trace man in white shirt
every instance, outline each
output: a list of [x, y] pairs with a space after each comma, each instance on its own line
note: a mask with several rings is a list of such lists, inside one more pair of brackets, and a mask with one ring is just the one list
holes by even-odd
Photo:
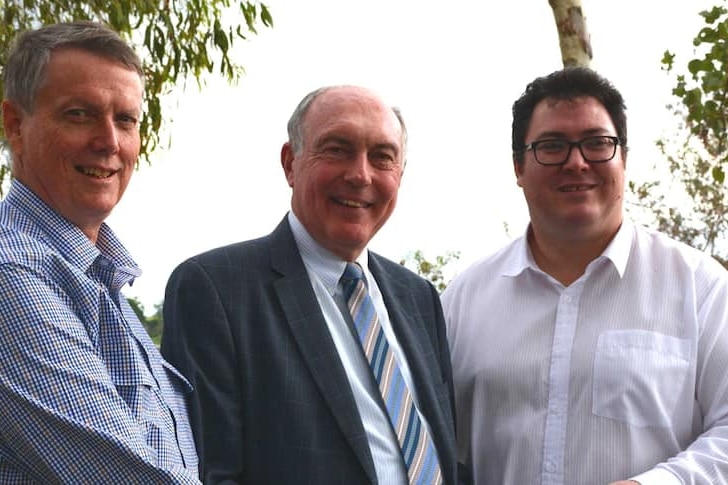
[[621, 94], [605, 79], [587, 68], [568, 68], [534, 80], [513, 106], [512, 145], [515, 176], [529, 207], [530, 223], [524, 235], [462, 273], [442, 294], [455, 381], [459, 462], [465, 462], [478, 485], [627, 485], [714, 484], [728, 482], [728, 273], [713, 258], [656, 232], [635, 226], [622, 217], [627, 141], [625, 106]]

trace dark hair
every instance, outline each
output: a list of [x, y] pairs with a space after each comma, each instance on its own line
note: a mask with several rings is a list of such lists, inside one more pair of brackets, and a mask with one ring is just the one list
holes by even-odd
[[529, 83], [524, 92], [514, 103], [512, 109], [513, 116], [512, 127], [512, 147], [513, 161], [517, 163], [523, 163], [525, 140], [535, 106], [545, 99], [568, 100], [583, 97], [592, 97], [598, 100], [606, 109], [616, 129], [623, 151], [627, 150], [627, 142], [626, 107], [622, 95], [609, 81], [591, 69], [583, 67], [567, 67], [543, 77], [539, 77]]
[[139, 74], [140, 78], [144, 81], [142, 63], [133, 49], [114, 31], [104, 24], [84, 21], [71, 22], [48, 25], [35, 30], [29, 30], [18, 35], [10, 52], [4, 71], [4, 97], [15, 102], [26, 112], [33, 112], [37, 93], [44, 79], [46, 68], [54, 51], [65, 48], [72, 48], [84, 50], [118, 62]]

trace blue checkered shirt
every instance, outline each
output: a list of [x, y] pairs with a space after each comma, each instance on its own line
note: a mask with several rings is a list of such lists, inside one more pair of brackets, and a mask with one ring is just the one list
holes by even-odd
[[185, 394], [191, 390], [188, 382], [170, 365], [164, 361], [120, 291], [141, 272], [110, 229], [102, 224], [96, 246], [76, 227], [58, 215], [22, 184], [14, 180], [5, 199], [0, 202], [0, 484], [101, 483], [127, 483], [148, 484], [197, 483], [197, 458], [185, 406]]

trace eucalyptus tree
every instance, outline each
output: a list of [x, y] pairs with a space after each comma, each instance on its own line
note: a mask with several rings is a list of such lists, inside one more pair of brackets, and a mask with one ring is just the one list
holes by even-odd
[[694, 57], [678, 67], [674, 52], [666, 51], [662, 59], [663, 69], [670, 75], [674, 75], [673, 102], [667, 106], [680, 122], [675, 133], [656, 142], [665, 158], [670, 175], [661, 181], [651, 181], [639, 184], [630, 183], [629, 187], [636, 200], [637, 207], [642, 207], [658, 229], [692, 246], [710, 253], [726, 266], [728, 251], [726, 240], [728, 229], [728, 208], [725, 175], [728, 157], [728, 12], [724, 4], [699, 13], [704, 22], [693, 41], [695, 49]]
[[[256, 0], [73, 0], [5, 0], [0, 5], [0, 69], [4, 68], [12, 41], [19, 32], [45, 24], [73, 20], [91, 20], [104, 22], [117, 31], [133, 45], [144, 61], [146, 80], [144, 115], [140, 127], [142, 141], [141, 160], [150, 163], [150, 155], [159, 144], [167, 141], [163, 135], [165, 116], [162, 100], [178, 84], [193, 80], [203, 86], [207, 75], [220, 75], [234, 83], [243, 73], [243, 67], [235, 57], [233, 47], [257, 32], [259, 26], [272, 27], [273, 20], [267, 5]], [[0, 160], [0, 196], [2, 184], [10, 175], [7, 155]], [[3, 91], [3, 81], [0, 77], [0, 95]]]

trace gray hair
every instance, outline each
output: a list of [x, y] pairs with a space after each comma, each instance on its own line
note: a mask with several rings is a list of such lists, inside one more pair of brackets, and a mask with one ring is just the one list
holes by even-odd
[[[309, 93], [301, 100], [288, 121], [287, 128], [290, 146], [294, 154], [299, 155], [303, 147], [303, 139], [302, 130], [305, 117], [310, 107], [317, 98], [329, 91], [342, 86], [325, 86], [317, 89]], [[402, 156], [403, 162], [406, 158], [407, 132], [405, 123], [399, 107], [390, 107], [400, 123], [402, 134]]]
[[143, 83], [144, 75], [141, 60], [132, 48], [114, 31], [104, 24], [85, 21], [76, 21], [48, 25], [35, 30], [29, 30], [18, 35], [10, 52], [4, 71], [4, 97], [16, 103], [26, 112], [33, 112], [37, 94], [44, 80], [45, 70], [54, 51], [65, 48], [80, 49], [116, 61], [137, 72]]

